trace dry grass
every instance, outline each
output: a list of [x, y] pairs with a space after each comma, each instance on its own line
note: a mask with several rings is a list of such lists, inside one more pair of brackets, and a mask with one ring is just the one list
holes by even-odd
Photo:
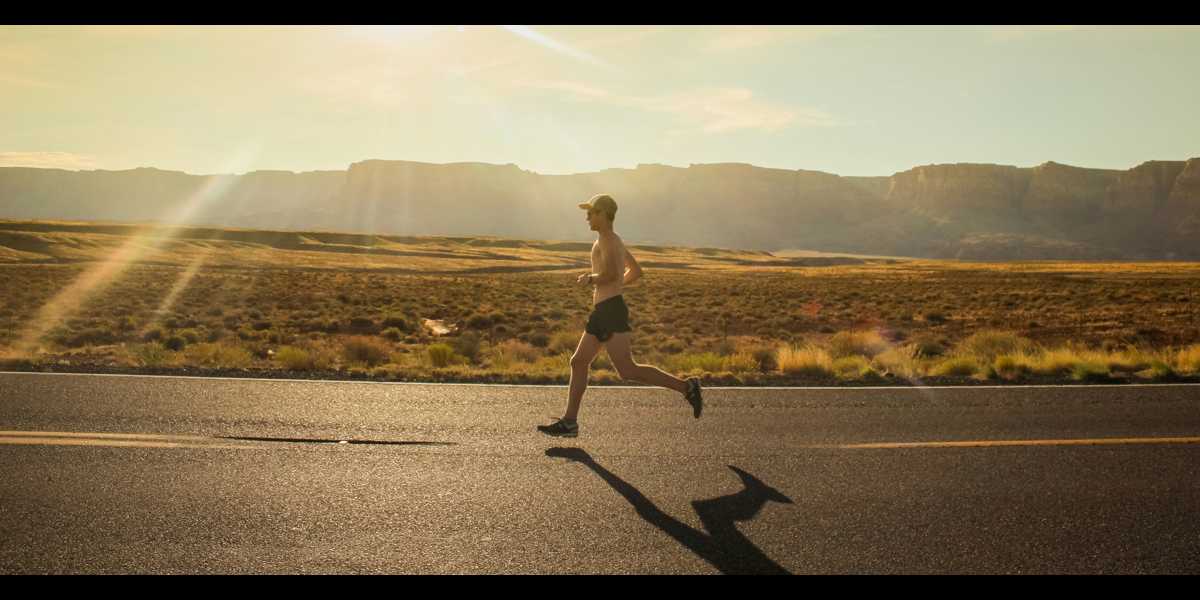
[[825, 376], [832, 373], [832, 359], [827, 350], [811, 345], [801, 347], [791, 346], [780, 347], [776, 357], [776, 362], [780, 371], [785, 374], [804, 376]]
[[[575, 270], [547, 270], [587, 260], [587, 246], [513, 245], [480, 238], [386, 238], [381, 248], [420, 255], [376, 255], [347, 252], [287, 251], [253, 244], [182, 239], [162, 246], [53, 316], [44, 312], [97, 263], [0, 264], [0, 353], [36, 364], [68, 359], [74, 364], [337, 371], [416, 379], [456, 376], [563, 382], [590, 308], [590, 293], [574, 284]], [[1019, 380], [1032, 377], [1082, 378], [1200, 376], [1200, 265], [1193, 263], [1027, 263], [993, 264], [916, 261], [820, 267], [757, 267], [732, 264], [763, 255], [634, 248], [647, 275], [624, 293], [632, 314], [634, 359], [675, 371], [761, 382], [789, 377], [850, 378], [888, 375], [912, 380], [941, 375]], [[62, 257], [87, 261], [108, 254], [124, 240], [114, 234], [50, 231], [41, 234]], [[29, 353], [16, 352], [17, 341], [44, 320], [44, 330]], [[427, 318], [458, 326], [450, 336], [434, 335], [420, 324]], [[619, 379], [606, 355], [600, 354], [592, 372]], [[511, 273], [455, 274], [452, 270], [516, 267]], [[204, 251], [208, 260], [190, 272], [188, 267]], [[371, 241], [350, 236], [316, 243]]]

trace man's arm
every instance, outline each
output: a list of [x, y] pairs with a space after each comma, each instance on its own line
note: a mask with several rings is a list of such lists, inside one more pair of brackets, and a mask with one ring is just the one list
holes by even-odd
[[623, 283], [626, 285], [630, 284], [640, 278], [642, 274], [642, 269], [628, 249], [624, 247], [624, 261], [628, 266], [625, 272]]

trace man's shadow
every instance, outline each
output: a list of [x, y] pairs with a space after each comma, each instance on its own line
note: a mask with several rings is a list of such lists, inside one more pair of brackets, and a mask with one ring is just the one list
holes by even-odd
[[630, 503], [642, 518], [660, 529], [725, 574], [791, 574], [767, 556], [736, 529], [735, 522], [752, 520], [768, 500], [792, 505], [791, 500], [752, 475], [733, 466], [729, 466], [742, 481], [744, 489], [734, 494], [692, 503], [707, 533], [692, 528], [663, 512], [634, 487], [600, 465], [584, 449], [557, 447], [545, 451], [546, 456], [565, 458], [584, 464], [599, 476]]

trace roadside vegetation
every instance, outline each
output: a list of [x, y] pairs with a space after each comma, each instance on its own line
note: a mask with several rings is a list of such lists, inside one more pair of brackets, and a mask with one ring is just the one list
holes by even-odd
[[[931, 261], [807, 267], [647, 267], [645, 278], [625, 291], [632, 317], [634, 359], [680, 375], [699, 375], [712, 384], [754, 384], [886, 382], [1163, 381], [1200, 377], [1200, 265], [1193, 263], [1029, 263], [977, 264]], [[185, 265], [136, 264], [64, 314], [47, 314], [47, 307], [87, 269], [90, 263], [0, 265], [0, 368], [275, 373], [291, 376], [373, 378], [392, 380], [566, 383], [569, 363], [590, 309], [590, 293], [574, 284], [575, 270], [428, 275], [355, 267], [356, 256], [347, 256], [343, 268], [307, 268], [298, 257], [292, 268], [200, 267], [181, 285]], [[622, 381], [603, 352], [592, 366], [593, 383]], [[44, 331], [24, 353], [16, 346], [40, 322]], [[441, 335], [429, 324], [436, 321], [450, 329]]]

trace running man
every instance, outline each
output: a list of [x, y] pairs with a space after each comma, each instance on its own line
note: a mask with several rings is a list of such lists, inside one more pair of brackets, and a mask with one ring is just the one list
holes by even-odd
[[564, 416], [550, 425], [538, 426], [538, 430], [550, 436], [576, 437], [579, 431], [577, 417], [587, 382], [589, 367], [602, 347], [606, 347], [609, 357], [621, 378], [650, 384], [679, 391], [691, 405], [696, 419], [700, 417], [703, 405], [699, 378], [679, 379], [653, 366], [634, 363], [631, 353], [628, 309], [621, 295], [623, 286], [640, 278], [643, 271], [612, 228], [618, 206], [609, 195], [596, 195], [588, 202], [577, 205], [586, 211], [590, 229], [599, 233], [591, 251], [591, 272], [579, 276], [577, 282], [584, 286], [593, 286], [593, 309], [576, 350], [570, 360], [571, 370], [568, 401]]

